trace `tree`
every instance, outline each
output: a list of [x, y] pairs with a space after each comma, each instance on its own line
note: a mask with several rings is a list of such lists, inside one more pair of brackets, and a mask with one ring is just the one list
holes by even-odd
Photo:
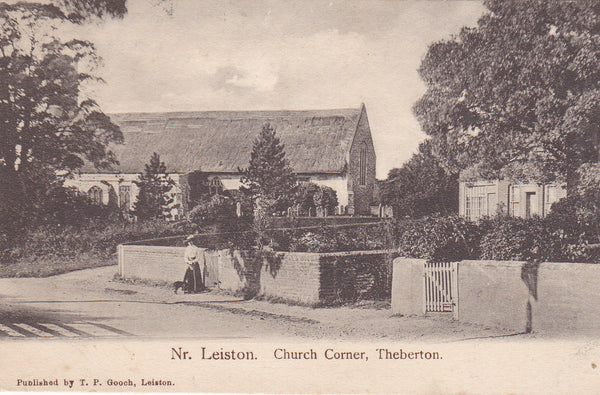
[[63, 187], [56, 173], [69, 174], [87, 161], [102, 169], [115, 163], [115, 157], [107, 147], [109, 143], [120, 143], [123, 135], [91, 98], [86, 96], [84, 85], [99, 80], [92, 74], [99, 63], [92, 43], [59, 35], [61, 24], [82, 23], [89, 18], [97, 19], [107, 15], [120, 16], [125, 12], [124, 0], [101, 1], [63, 0], [43, 4], [20, 2], [12, 4], [0, 3], [0, 201], [4, 202], [0, 207], [0, 242], [12, 243], [28, 228], [36, 226], [39, 219], [47, 218], [61, 196], [67, 199], [68, 195], [57, 190]]
[[84, 84], [99, 79], [90, 74], [99, 62], [92, 43], [74, 39], [64, 40], [50, 32], [68, 17], [59, 9], [51, 5], [20, 3], [9, 5], [2, 3], [0, 7], [0, 22], [2, 26], [0, 33], [0, 118], [3, 132], [0, 136], [0, 165], [4, 176], [9, 177], [29, 168], [46, 167], [56, 170], [73, 171], [88, 161], [101, 168], [105, 168], [115, 163], [115, 157], [107, 147], [110, 142], [122, 142], [122, 133], [100, 109], [94, 100], [85, 96]]
[[155, 151], [151, 157], [149, 163], [145, 165], [144, 171], [138, 176], [138, 180], [134, 181], [139, 190], [132, 212], [137, 218], [143, 220], [157, 218], [163, 218], [168, 207], [174, 200], [168, 195], [174, 184], [173, 180], [168, 176], [167, 169], [164, 163], [160, 161], [160, 157]]
[[190, 207], [194, 207], [199, 204], [204, 203], [211, 198], [208, 174], [200, 170], [190, 172], [187, 176], [188, 197], [189, 205]]
[[268, 123], [262, 126], [262, 131], [254, 142], [248, 169], [242, 170], [242, 188], [253, 200], [256, 208], [260, 208], [267, 216], [277, 212], [285, 211], [292, 203], [296, 180], [295, 174], [286, 159], [284, 146], [276, 135], [274, 128]]
[[448, 174], [432, 151], [432, 140], [427, 140], [419, 145], [418, 151], [400, 168], [390, 170], [387, 180], [381, 186], [381, 199], [383, 203], [391, 205], [396, 216], [420, 217], [436, 213], [445, 215], [455, 213], [458, 209], [458, 174]]
[[463, 28], [458, 35], [431, 45], [418, 71], [427, 86], [427, 91], [414, 107], [414, 111], [423, 129], [432, 139], [433, 150], [441, 157], [443, 166], [455, 173], [472, 165], [478, 165], [483, 176], [490, 178], [500, 177], [544, 181], [571, 177], [581, 164], [597, 161], [600, 127], [600, 3], [590, 1], [529, 0], [484, 0], [488, 12], [480, 18], [476, 28]]

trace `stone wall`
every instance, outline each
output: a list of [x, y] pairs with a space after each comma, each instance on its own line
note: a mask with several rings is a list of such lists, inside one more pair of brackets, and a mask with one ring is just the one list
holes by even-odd
[[600, 331], [600, 293], [598, 289], [600, 282], [600, 264], [546, 263], [542, 263], [537, 272], [537, 300], [533, 302], [532, 321], [534, 331], [541, 331], [551, 333], [577, 332], [581, 334], [597, 336]]
[[488, 326], [500, 327], [517, 331], [526, 331], [528, 325], [527, 304], [529, 300], [528, 287], [521, 278], [523, 262], [481, 261], [463, 261], [458, 263], [458, 291], [459, 299], [457, 304], [459, 320], [466, 322], [476, 323]]
[[[389, 253], [381, 251], [327, 253], [275, 252], [264, 252], [229, 250], [205, 250], [205, 286], [236, 292], [243, 292], [247, 295], [258, 295], [311, 305], [353, 301], [361, 299], [377, 299], [389, 297], [390, 273], [389, 269], [391, 260]], [[172, 247], [133, 245], [120, 245], [118, 249], [119, 265], [119, 274], [124, 278], [135, 278], [168, 283], [181, 280], [185, 270], [184, 257], [184, 247]]]
[[[577, 263], [544, 263], [533, 265], [522, 262], [492, 261], [462, 261], [457, 263], [457, 275], [458, 295], [455, 301], [458, 321], [510, 329], [518, 333], [530, 332], [552, 334], [596, 335], [600, 330], [600, 294], [597, 289], [600, 282], [600, 265]], [[425, 261], [405, 258], [396, 258], [393, 263], [392, 296], [392, 313], [397, 314], [424, 314], [424, 283], [422, 273]]]

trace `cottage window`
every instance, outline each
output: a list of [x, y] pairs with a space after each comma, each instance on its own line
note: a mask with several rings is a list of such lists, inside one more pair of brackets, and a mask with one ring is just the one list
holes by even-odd
[[546, 188], [545, 197], [545, 201], [544, 214], [548, 214], [550, 212], [552, 204], [553, 204], [559, 200], [560, 200], [561, 196], [560, 192], [563, 191], [561, 187], [557, 185], [547, 185]]
[[92, 186], [88, 191], [88, 195], [94, 204], [99, 205], [103, 204], [103, 193], [102, 189], [97, 186]]
[[467, 187], [465, 191], [465, 216], [471, 220], [475, 220], [484, 216], [492, 215], [491, 211], [495, 197], [495, 193], [489, 191], [489, 185], [478, 185], [476, 186]]
[[360, 150], [359, 159], [359, 185], [366, 185], [366, 176], [367, 168], [366, 170], [367, 160], [367, 147], [365, 143], [363, 143]]
[[519, 216], [520, 212], [520, 190], [519, 186], [514, 185], [510, 187], [510, 215], [513, 216]]

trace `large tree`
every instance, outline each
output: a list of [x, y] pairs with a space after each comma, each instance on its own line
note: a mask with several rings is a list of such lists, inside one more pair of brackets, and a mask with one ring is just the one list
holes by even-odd
[[419, 69], [420, 74], [427, 86], [427, 91], [413, 108], [423, 129], [432, 139], [433, 149], [443, 160], [443, 165], [454, 172], [475, 165], [483, 176], [544, 181], [571, 176], [582, 163], [598, 161], [598, 147], [600, 128], [600, 3], [595, 1], [531, 0], [484, 0], [487, 11], [473, 28], [463, 28], [458, 35], [431, 45]]
[[285, 156], [285, 148], [276, 135], [275, 129], [268, 123], [263, 126], [258, 138], [254, 142], [250, 160], [248, 168], [242, 170], [242, 189], [250, 195], [255, 203], [269, 215], [279, 211], [284, 211], [292, 204], [296, 182], [296, 177]]
[[133, 206], [132, 212], [138, 219], [143, 220], [159, 218], [164, 218], [169, 206], [173, 201], [170, 192], [174, 185], [173, 180], [169, 177], [165, 163], [160, 160], [160, 157], [155, 151], [150, 159], [150, 162], [146, 164], [144, 170], [134, 182], [138, 188], [138, 193], [137, 198]]
[[92, 75], [99, 61], [92, 43], [64, 36], [66, 29], [60, 28], [72, 23], [81, 23], [90, 18], [97, 20], [107, 15], [120, 16], [125, 12], [125, 0], [100, 1], [96, 0], [60, 0], [42, 3], [30, 2], [0, 3], [0, 242], [10, 242], [27, 227], [35, 226], [38, 218], [57, 204], [56, 198], [65, 195], [56, 190], [62, 186], [58, 183], [55, 174], [72, 172], [87, 161], [99, 167], [107, 167], [116, 161], [107, 147], [110, 142], [119, 143], [122, 139], [121, 132], [101, 110], [91, 97], [86, 96], [83, 87], [87, 82], [99, 80]]
[[436, 213], [445, 214], [450, 214], [458, 211], [458, 175], [454, 173], [448, 173], [440, 163], [439, 158], [432, 153], [432, 141], [429, 139], [420, 144], [417, 152], [402, 167], [390, 170], [388, 177], [381, 185], [380, 192], [382, 202], [393, 207], [395, 216], [420, 217]]

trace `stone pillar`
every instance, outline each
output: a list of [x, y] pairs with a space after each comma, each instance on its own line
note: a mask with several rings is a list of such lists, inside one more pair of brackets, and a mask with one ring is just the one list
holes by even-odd
[[400, 257], [393, 260], [392, 289], [392, 313], [402, 315], [424, 315], [424, 289], [425, 285], [424, 278], [424, 268], [425, 260], [421, 259], [402, 258]]

